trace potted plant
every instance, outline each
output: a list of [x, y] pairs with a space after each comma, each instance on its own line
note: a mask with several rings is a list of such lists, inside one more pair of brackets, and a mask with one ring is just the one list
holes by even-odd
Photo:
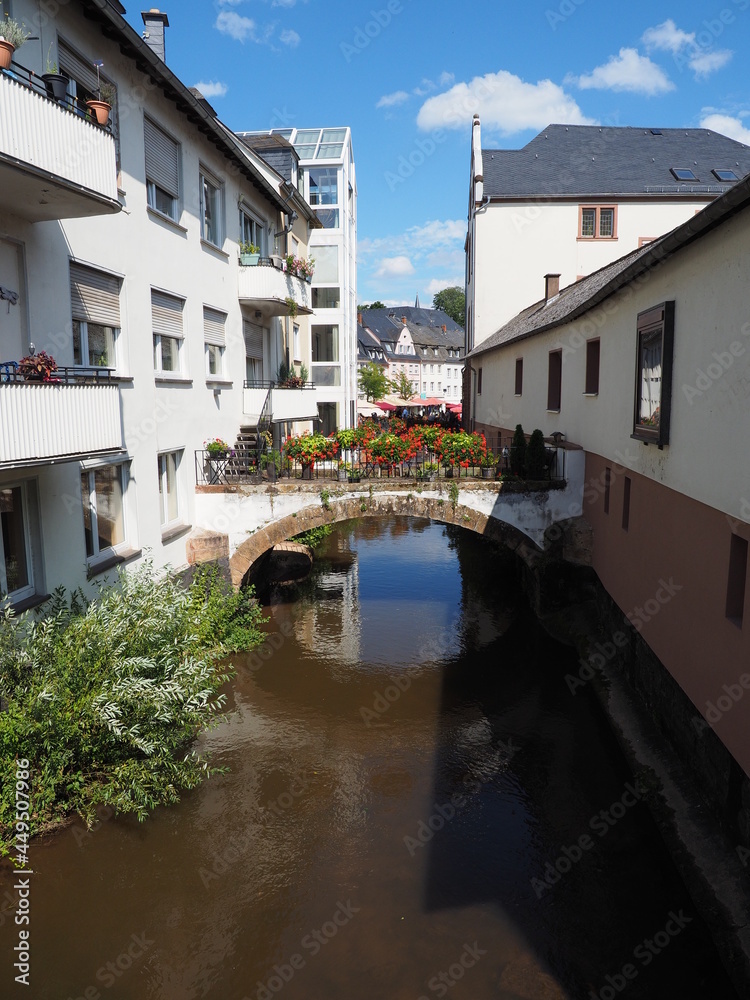
[[53, 377], [58, 367], [55, 359], [43, 351], [23, 357], [18, 364], [18, 372], [26, 381], [35, 382], [58, 382], [59, 380]]
[[496, 459], [492, 452], [489, 449], [480, 459], [481, 474], [483, 479], [493, 479], [495, 474]]
[[342, 482], [346, 482], [348, 477], [349, 469], [344, 461], [339, 461], [338, 466], [338, 481]]
[[298, 275], [304, 279], [307, 283], [311, 283], [314, 272], [315, 264], [315, 259], [311, 257], [307, 259], [299, 259], [297, 262], [297, 269]]
[[62, 103], [66, 100], [68, 82], [67, 78], [59, 73], [57, 63], [50, 59], [53, 43], [50, 43], [46, 60], [46, 69], [42, 76], [48, 96], [52, 100]]
[[296, 300], [290, 296], [285, 298], [285, 303], [288, 309], [288, 315], [293, 319], [297, 317], [298, 311], [298, 306]]
[[221, 459], [229, 457], [232, 450], [227, 442], [219, 438], [215, 438], [204, 442], [204, 448], [210, 458], [215, 459]]
[[243, 241], [239, 242], [240, 260], [241, 266], [257, 266], [260, 258], [260, 247], [248, 242]]
[[265, 452], [261, 457], [261, 467], [266, 470], [267, 476], [269, 481], [275, 481], [278, 473], [281, 469], [283, 460], [281, 453], [278, 450], [272, 449]]
[[357, 469], [351, 468], [348, 472], [348, 483], [359, 483], [361, 479], [361, 472]]
[[433, 482], [436, 480], [438, 471], [438, 465], [435, 463], [426, 463], [422, 468], [417, 470], [416, 474], [416, 478], [423, 481]]
[[103, 88], [99, 76], [99, 68], [104, 64], [100, 61], [94, 62], [97, 72], [97, 98], [85, 101], [90, 114], [97, 124], [104, 127], [108, 124], [110, 114], [112, 107], [112, 103], [104, 99], [106, 95], [113, 99], [114, 88], [110, 85], [105, 84]]
[[25, 27], [10, 17], [6, 17], [0, 25], [0, 69], [10, 69], [14, 51], [25, 43], [31, 34]]

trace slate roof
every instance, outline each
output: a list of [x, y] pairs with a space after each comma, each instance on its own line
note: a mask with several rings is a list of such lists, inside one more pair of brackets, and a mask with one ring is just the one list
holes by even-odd
[[470, 352], [468, 357], [473, 358], [493, 349], [544, 332], [549, 329], [582, 316], [646, 271], [656, 267], [667, 258], [717, 228], [743, 210], [750, 209], [750, 176], [746, 176], [726, 192], [684, 223], [658, 239], [632, 252], [561, 290], [558, 295], [546, 302], [541, 300], [526, 308]]
[[[364, 324], [375, 336], [388, 360], [398, 363], [433, 362], [460, 363], [464, 354], [464, 330], [442, 310], [401, 306], [372, 310], [364, 310], [362, 314]], [[415, 345], [415, 353], [396, 353], [393, 349], [403, 329], [402, 317], [407, 318], [407, 328]], [[448, 355], [448, 348], [459, 351], [458, 357]], [[427, 354], [422, 347], [430, 348]], [[447, 328], [444, 333], [443, 324]]]
[[[711, 171], [715, 169], [732, 169], [740, 179], [750, 172], [750, 147], [708, 129], [691, 129], [582, 126], [551, 124], [520, 150], [482, 149], [484, 195], [496, 199], [575, 197], [596, 198], [635, 195], [659, 197], [692, 194], [721, 194], [735, 182], [720, 182]], [[698, 181], [679, 183], [670, 171], [674, 166], [692, 169]]]

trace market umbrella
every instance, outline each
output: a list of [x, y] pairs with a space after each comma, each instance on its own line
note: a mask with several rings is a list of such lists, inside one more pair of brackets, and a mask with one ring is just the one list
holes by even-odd
[[395, 411], [397, 408], [397, 406], [393, 404], [386, 401], [379, 401], [372, 405], [384, 411]]
[[446, 405], [450, 411], [457, 413], [461, 413], [462, 409], [462, 403], [450, 403]]

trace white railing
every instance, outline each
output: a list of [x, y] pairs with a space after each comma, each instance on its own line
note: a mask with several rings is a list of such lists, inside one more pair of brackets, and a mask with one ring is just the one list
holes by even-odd
[[69, 184], [116, 202], [118, 197], [115, 146], [112, 135], [78, 115], [5, 75], [0, 74], [0, 155], [11, 158], [40, 172], [54, 175]]
[[[314, 419], [318, 417], [317, 403], [318, 395], [316, 387], [298, 388], [280, 388], [274, 387], [271, 391], [271, 421], [290, 421]], [[253, 388], [245, 387], [243, 391], [243, 414], [255, 422], [259, 418], [268, 393], [268, 388]]]
[[82, 385], [70, 384], [38, 384], [17, 382], [0, 384], [0, 467], [50, 459], [74, 458], [94, 453], [118, 451], [123, 448], [119, 388], [117, 384]]
[[251, 303], [265, 304], [268, 315], [284, 315], [288, 313], [287, 298], [293, 298], [297, 304], [298, 310], [304, 312], [311, 312], [311, 285], [303, 279], [291, 275], [275, 266], [261, 264], [254, 266], [239, 266], [239, 300]]

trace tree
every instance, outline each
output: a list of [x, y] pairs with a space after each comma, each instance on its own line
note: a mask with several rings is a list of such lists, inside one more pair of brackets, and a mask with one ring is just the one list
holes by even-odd
[[433, 308], [437, 309], [441, 309], [446, 313], [458, 324], [463, 327], [465, 323], [465, 290], [458, 286], [452, 286], [436, 293], [433, 298]]
[[358, 305], [357, 309], [358, 313], [364, 312], [369, 309], [384, 309], [385, 305], [379, 299], [369, 305], [363, 304]]
[[392, 387], [392, 383], [381, 366], [373, 362], [369, 362], [360, 367], [358, 373], [358, 385], [360, 390], [364, 392], [367, 400], [371, 402], [380, 399], [389, 392]]
[[543, 434], [540, 429], [535, 429], [532, 433], [526, 449], [526, 465], [528, 478], [534, 480], [540, 480], [544, 477], [544, 473], [547, 460]]
[[523, 476], [525, 472], [526, 458], [526, 438], [521, 424], [517, 424], [515, 429], [510, 450], [510, 464], [512, 473], [517, 476]]
[[394, 392], [402, 399], [406, 401], [411, 399], [414, 394], [414, 388], [412, 382], [405, 372], [400, 372], [396, 379], [392, 381], [392, 387]]

